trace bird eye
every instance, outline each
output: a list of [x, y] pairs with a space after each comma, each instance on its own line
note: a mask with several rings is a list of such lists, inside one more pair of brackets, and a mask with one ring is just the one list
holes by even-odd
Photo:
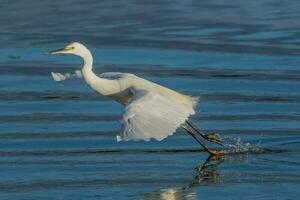
[[71, 45], [70, 50], [74, 50], [75, 48], [76, 47], [72, 46]]

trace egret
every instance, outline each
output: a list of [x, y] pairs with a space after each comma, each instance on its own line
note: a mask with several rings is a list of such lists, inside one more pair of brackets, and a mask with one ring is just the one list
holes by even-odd
[[223, 141], [215, 134], [207, 134], [194, 125], [188, 118], [195, 113], [195, 107], [197, 102], [197, 98], [187, 95], [182, 94], [173, 90], [144, 79], [129, 73], [108, 72], [97, 75], [93, 72], [93, 58], [91, 53], [87, 47], [80, 43], [74, 42], [61, 49], [54, 50], [49, 52], [51, 54], [72, 54], [80, 57], [83, 61], [83, 66], [81, 70], [82, 76], [86, 83], [95, 91], [104, 96], [109, 97], [125, 107], [122, 118], [123, 118], [121, 130], [119, 135], [117, 135], [117, 141], [141, 140], [148, 141], [154, 139], [160, 141], [171, 135], [180, 127], [184, 129], [188, 133], [208, 152], [213, 155], [222, 154], [222, 151], [210, 148], [199, 138], [200, 136], [205, 139], [216, 144], [223, 145]]

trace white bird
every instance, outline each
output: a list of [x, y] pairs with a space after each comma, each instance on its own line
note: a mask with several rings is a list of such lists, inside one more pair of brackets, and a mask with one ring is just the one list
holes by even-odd
[[[140, 140], [148, 141], [153, 138], [160, 141], [171, 135], [180, 127], [184, 128], [196, 140], [211, 154], [221, 154], [221, 151], [209, 148], [206, 144], [197, 137], [196, 133], [211, 142], [223, 145], [223, 141], [214, 134], [207, 135], [188, 120], [191, 115], [195, 114], [195, 106], [197, 102], [197, 98], [180, 93], [129, 73], [109, 72], [103, 73], [97, 76], [92, 70], [93, 64], [93, 58], [91, 53], [82, 43], [74, 42], [61, 49], [50, 51], [49, 54], [71, 54], [79, 56], [83, 61], [83, 66], [81, 70], [82, 77], [93, 90], [105, 96], [109, 97], [126, 107], [124, 108], [122, 126], [120, 133], [117, 137], [117, 141]], [[69, 77], [58, 73], [52, 73], [54, 80], [63, 80]]]

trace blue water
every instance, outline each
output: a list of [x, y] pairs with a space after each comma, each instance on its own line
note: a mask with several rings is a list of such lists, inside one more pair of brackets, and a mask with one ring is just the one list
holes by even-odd
[[[97, 199], [112, 200], [117, 199], [174, 200], [189, 199], [299, 199], [300, 175], [300, 47], [299, 10], [300, 2], [275, 0], [247, 1], [198, 1], [194, 0], [180, 1], [97, 1], [67, 0], [29, 1], [1, 1], [0, 26], [0, 199], [13, 200], [54, 199], [58, 200]], [[201, 128], [209, 132], [217, 132], [224, 140], [229, 150], [243, 152], [211, 159], [189, 135], [182, 130], [162, 141], [116, 143], [115, 135], [119, 132], [122, 106], [96, 94], [81, 81], [69, 84], [60, 84], [53, 81], [50, 72], [72, 73], [80, 68], [81, 61], [73, 56], [50, 56], [45, 53], [49, 50], [62, 47], [73, 41], [82, 42], [90, 48], [94, 56], [96, 72], [115, 71], [132, 73], [182, 92], [200, 97], [196, 115], [191, 118]]]

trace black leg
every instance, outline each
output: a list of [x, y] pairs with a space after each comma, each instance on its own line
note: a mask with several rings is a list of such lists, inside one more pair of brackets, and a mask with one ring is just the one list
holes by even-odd
[[211, 142], [218, 144], [222, 146], [224, 145], [224, 143], [217, 135], [213, 134], [207, 134], [203, 131], [201, 130], [189, 120], [187, 120], [186, 123], [201, 136], [205, 139]]
[[221, 151], [212, 149], [208, 147], [205, 143], [196, 137], [196, 135], [192, 129], [187, 126], [183, 125], [182, 128], [186, 130], [201, 146], [208, 152], [212, 155], [222, 155], [223, 153]]

